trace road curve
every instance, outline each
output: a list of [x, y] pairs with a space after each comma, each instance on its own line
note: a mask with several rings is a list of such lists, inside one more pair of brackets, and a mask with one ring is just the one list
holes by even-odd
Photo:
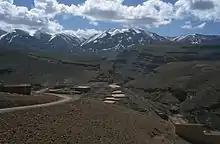
[[61, 98], [60, 100], [52, 102], [41, 104], [26, 106], [14, 107], [10, 108], [6, 108], [0, 109], [0, 114], [5, 113], [12, 112], [20, 110], [23, 110], [35, 108], [46, 107], [60, 104], [65, 103], [70, 101], [74, 101], [79, 99], [80, 97], [79, 95], [75, 95], [70, 97], [69, 95], [59, 94], [45, 93], [45, 95], [51, 95], [56, 96]]

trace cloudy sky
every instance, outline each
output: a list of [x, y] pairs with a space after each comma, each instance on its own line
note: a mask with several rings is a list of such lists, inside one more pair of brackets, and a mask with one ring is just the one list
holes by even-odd
[[180, 35], [188, 33], [219, 34], [220, 34], [220, 0], [0, 0], [0, 29], [9, 31], [15, 28], [17, 28], [32, 32], [39, 30], [51, 33], [63, 31], [69, 31], [77, 34], [88, 35], [111, 28], [138, 27], [163, 35], [172, 36]]

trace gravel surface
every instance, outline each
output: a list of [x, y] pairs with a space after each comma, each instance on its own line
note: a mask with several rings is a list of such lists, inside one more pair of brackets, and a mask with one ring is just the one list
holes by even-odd
[[8, 108], [12, 107], [25, 106], [39, 104], [46, 103], [59, 100], [61, 98], [51, 95], [47, 95], [37, 94], [29, 96], [26, 96], [14, 94], [0, 93], [0, 109], [3, 108]]
[[178, 144], [187, 144], [183, 140], [177, 137], [173, 133], [172, 126], [169, 124], [159, 119], [154, 119], [141, 113], [122, 107], [116, 105], [106, 104], [100, 101], [89, 100], [87, 99], [83, 99], [77, 101], [45, 108], [38, 108], [10, 113], [0, 114], [0, 143], [3, 144], [7, 143], [12, 144], [24, 144], [28, 143], [35, 144], [41, 144], [54, 143], [59, 144], [63, 143], [80, 144], [147, 144], [169, 144], [173, 143]]

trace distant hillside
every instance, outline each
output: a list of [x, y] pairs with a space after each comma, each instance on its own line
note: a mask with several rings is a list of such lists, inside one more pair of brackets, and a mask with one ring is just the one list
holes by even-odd
[[205, 123], [209, 122], [214, 128], [220, 129], [220, 123], [219, 125], [220, 117], [220, 83], [219, 79], [220, 67], [220, 61], [196, 61], [192, 62], [172, 62], [164, 65], [155, 69], [151, 72], [145, 76], [140, 77], [127, 83], [125, 87], [129, 87], [133, 89], [137, 89], [145, 91], [145, 93], [141, 95], [145, 95], [149, 99], [168, 105], [171, 110], [174, 105], [177, 111], [185, 116], [188, 120], [192, 122]]
[[86, 82], [92, 78], [96, 75], [96, 71], [99, 67], [94, 67], [92, 63], [87, 65], [82, 62], [79, 65], [78, 62], [72, 63], [62, 63], [61, 61], [43, 57], [35, 57], [31, 55], [24, 51], [20, 51], [10, 50], [1, 49], [0, 52], [0, 80], [4, 83], [8, 84], [25, 83], [38, 84], [53, 85], [57, 83], [82, 83]]
[[135, 78], [137, 76], [146, 74], [152, 71], [153, 69], [169, 62], [187, 61], [202, 60], [219, 60], [220, 58], [220, 47], [218, 46], [201, 46], [187, 45], [183, 46], [179, 45], [148, 45], [144, 46], [140, 46], [136, 48], [130, 49], [132, 50], [123, 50], [125, 51], [119, 53], [113, 61], [114, 61], [116, 68], [117, 72], [124, 77], [131, 77]]
[[154, 101], [154, 106], [168, 115], [179, 113], [184, 115], [190, 122], [207, 123], [207, 121], [211, 121], [211, 125], [216, 128], [220, 129], [219, 121], [220, 119], [220, 99], [219, 94], [220, 84], [218, 76], [220, 69], [220, 50], [219, 46], [201, 46], [187, 45], [183, 46], [179, 45], [149, 45], [140, 47], [130, 50], [126, 50], [118, 54], [116, 58], [113, 61], [116, 69], [115, 72], [115, 81], [122, 84], [126, 88], [130, 89], [143, 99]]

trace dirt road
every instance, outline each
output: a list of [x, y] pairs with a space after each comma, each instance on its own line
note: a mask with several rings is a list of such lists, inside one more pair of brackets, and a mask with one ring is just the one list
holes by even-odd
[[32, 109], [33, 108], [46, 107], [60, 104], [65, 103], [70, 101], [74, 101], [79, 99], [81, 97], [78, 95], [69, 96], [71, 95], [58, 94], [46, 93], [43, 95], [51, 95], [56, 96], [61, 98], [60, 100], [53, 102], [41, 104], [26, 106], [15, 107], [9, 108], [0, 109], [0, 114], [3, 113], [12, 112], [20, 110]]

